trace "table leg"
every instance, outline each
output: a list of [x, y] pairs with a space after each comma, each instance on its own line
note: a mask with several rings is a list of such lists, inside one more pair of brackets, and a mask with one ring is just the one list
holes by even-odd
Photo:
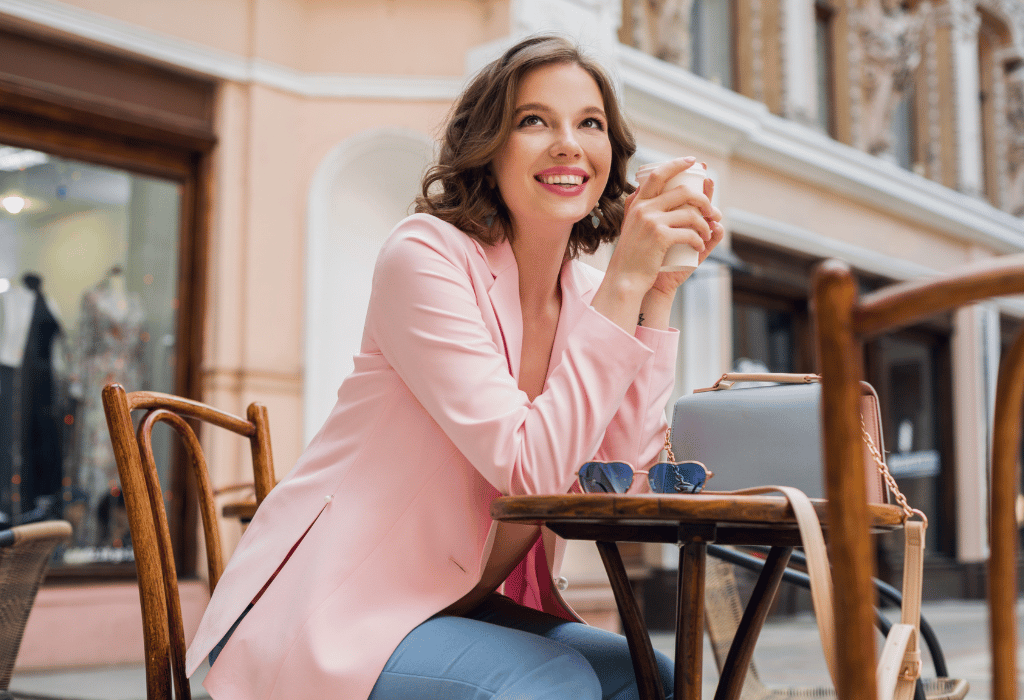
[[690, 540], [680, 547], [680, 559], [678, 573], [678, 595], [676, 629], [676, 649], [674, 699], [679, 700], [700, 700], [702, 692], [702, 682], [705, 575], [707, 542], [703, 540]]
[[738, 700], [740, 695], [758, 637], [781, 582], [792, 552], [793, 547], [772, 547], [767, 557], [736, 632], [724, 665], [715, 696], [715, 700]]
[[596, 544], [601, 555], [611, 585], [627, 640], [637, 682], [640, 700], [664, 700], [665, 696], [657, 668], [652, 645], [645, 623], [636, 601], [617, 547], [614, 542], [597, 541]]

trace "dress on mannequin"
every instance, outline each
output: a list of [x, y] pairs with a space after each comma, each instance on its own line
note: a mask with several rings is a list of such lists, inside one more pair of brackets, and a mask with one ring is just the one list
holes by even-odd
[[[24, 511], [40, 508], [49, 514], [61, 486], [62, 474], [61, 433], [58, 422], [59, 410], [53, 364], [59, 355], [54, 353], [54, 342], [63, 332], [56, 316], [42, 292], [42, 281], [39, 276], [29, 274], [24, 277], [24, 284], [34, 293], [34, 304], [22, 363], [21, 394], [22, 401], [21, 440], [21, 504]], [[44, 505], [38, 500], [42, 497], [50, 497], [49, 505]]]
[[82, 294], [77, 373], [82, 388], [77, 425], [78, 464], [77, 485], [88, 495], [89, 515], [84, 519], [81, 536], [76, 535], [76, 544], [99, 546], [125, 544], [126, 532], [122, 532], [119, 514], [123, 507], [120, 494], [118, 475], [101, 401], [101, 390], [108, 382], [120, 382], [131, 392], [142, 388], [145, 339], [144, 325], [146, 317], [139, 294], [125, 290], [123, 274], [116, 266], [96, 285]]
[[53, 495], [59, 490], [62, 473], [60, 432], [57, 421], [58, 411], [55, 372], [61, 372], [64, 366], [62, 353], [54, 351], [54, 343], [63, 337], [56, 309], [42, 290], [42, 280], [38, 275], [26, 274], [23, 279], [24, 286], [16, 285], [0, 296], [0, 509], [6, 514], [33, 510], [37, 497]]

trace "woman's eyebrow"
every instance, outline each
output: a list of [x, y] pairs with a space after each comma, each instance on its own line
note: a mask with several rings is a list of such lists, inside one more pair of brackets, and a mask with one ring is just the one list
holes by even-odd
[[[533, 102], [522, 105], [517, 107], [514, 114], [518, 115], [519, 113], [527, 111], [550, 112], [551, 108], [545, 104]], [[605, 116], [605, 112], [602, 108], [595, 105], [587, 107], [581, 110], [581, 114], [593, 114]]]
[[515, 114], [526, 111], [550, 111], [549, 107], [541, 103], [537, 103], [528, 103], [520, 106], [515, 109]]

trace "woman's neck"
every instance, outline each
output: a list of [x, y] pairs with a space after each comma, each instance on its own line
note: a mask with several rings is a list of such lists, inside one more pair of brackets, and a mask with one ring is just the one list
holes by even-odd
[[550, 231], [548, 236], [533, 229], [530, 235], [517, 235], [513, 237], [511, 244], [518, 268], [521, 307], [525, 313], [535, 313], [552, 308], [552, 304], [558, 304], [560, 300], [559, 276], [564, 260], [571, 230], [566, 232]]

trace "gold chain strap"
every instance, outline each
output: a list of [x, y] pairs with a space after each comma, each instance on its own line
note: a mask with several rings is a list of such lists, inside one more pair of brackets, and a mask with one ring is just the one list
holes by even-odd
[[866, 427], [863, 417], [861, 417], [861, 424], [862, 432], [865, 442], [879, 472], [882, 476], [904, 514], [904, 520], [911, 518], [915, 514], [920, 516], [923, 522], [927, 525], [927, 518], [922, 511], [910, 507], [906, 498], [902, 493]]
[[665, 436], [665, 441], [664, 448], [666, 451], [668, 458], [669, 462], [675, 463], [676, 461], [671, 445], [671, 425], [666, 429]]

